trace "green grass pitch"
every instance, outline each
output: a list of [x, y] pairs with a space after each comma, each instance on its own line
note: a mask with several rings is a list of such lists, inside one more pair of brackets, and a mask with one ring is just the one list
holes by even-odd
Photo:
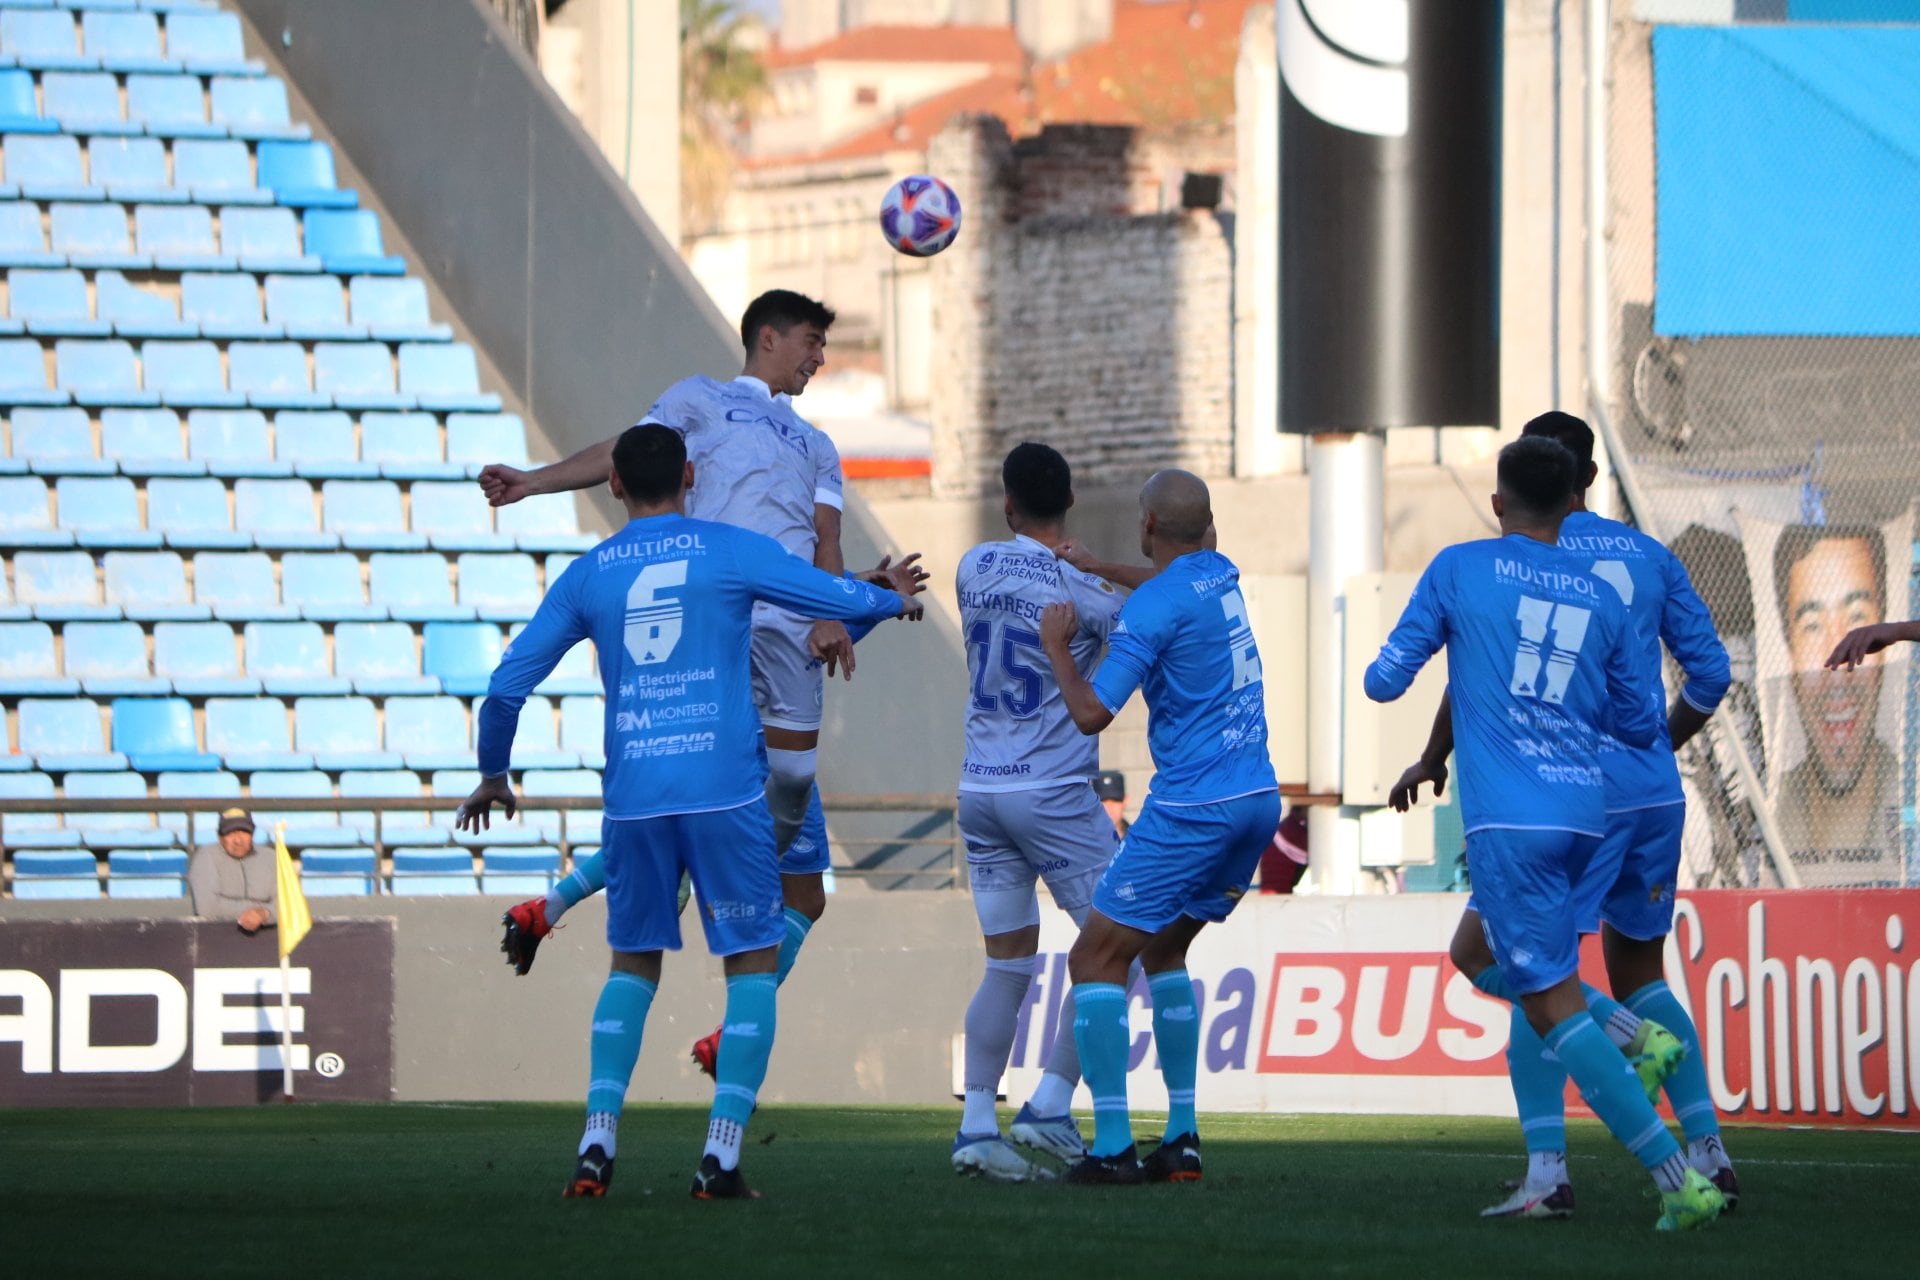
[[1387, 1117], [1204, 1116], [1207, 1170], [1202, 1184], [1137, 1188], [993, 1185], [956, 1178], [947, 1162], [956, 1109], [766, 1108], [755, 1117], [744, 1168], [766, 1199], [755, 1203], [696, 1203], [687, 1192], [704, 1133], [704, 1112], [690, 1107], [630, 1106], [611, 1194], [605, 1201], [563, 1201], [580, 1119], [577, 1106], [513, 1104], [393, 1105], [209, 1110], [0, 1111], [0, 1255], [10, 1276], [535, 1276], [863, 1277], [1394, 1276], [1841, 1277], [1898, 1274], [1913, 1265], [1920, 1136], [1740, 1129], [1728, 1134], [1746, 1192], [1740, 1211], [1699, 1234], [1657, 1237], [1646, 1177], [1592, 1122], [1573, 1124], [1571, 1161], [1580, 1211], [1572, 1222], [1484, 1222], [1476, 1214], [1523, 1165], [1512, 1121]]

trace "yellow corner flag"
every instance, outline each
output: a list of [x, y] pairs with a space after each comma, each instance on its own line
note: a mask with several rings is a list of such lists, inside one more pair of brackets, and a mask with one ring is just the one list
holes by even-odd
[[276, 906], [280, 955], [284, 958], [290, 955], [311, 929], [312, 919], [301, 885], [298, 871], [284, 841], [285, 822], [275, 825], [277, 899]]

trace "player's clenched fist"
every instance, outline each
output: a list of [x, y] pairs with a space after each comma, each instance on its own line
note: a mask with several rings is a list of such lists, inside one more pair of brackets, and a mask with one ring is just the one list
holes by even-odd
[[502, 464], [490, 464], [480, 471], [478, 482], [490, 505], [498, 507], [520, 501], [531, 493], [527, 472]]
[[1050, 652], [1056, 649], [1067, 651], [1078, 629], [1077, 611], [1071, 603], [1055, 603], [1047, 606], [1041, 616], [1041, 636], [1043, 647]]

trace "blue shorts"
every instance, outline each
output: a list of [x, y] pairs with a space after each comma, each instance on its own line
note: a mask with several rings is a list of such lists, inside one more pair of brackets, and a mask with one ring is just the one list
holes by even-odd
[[784, 910], [771, 819], [763, 801], [759, 799], [724, 810], [603, 823], [602, 863], [606, 874], [608, 944], [618, 952], [680, 950], [678, 892], [682, 870], [691, 877], [710, 952], [722, 957], [779, 945], [785, 938]]
[[780, 855], [778, 870], [783, 875], [824, 873], [830, 867], [830, 852], [826, 825], [819, 791], [816, 785], [811, 792], [808, 808], [801, 827], [794, 840], [785, 853]]
[[1579, 934], [1576, 890], [1601, 841], [1598, 837], [1570, 831], [1496, 828], [1477, 830], [1467, 837], [1467, 859], [1473, 883], [1473, 908], [1479, 913], [1486, 940], [1513, 989], [1521, 995], [1546, 990], [1578, 971]]
[[1601, 919], [1621, 935], [1646, 942], [1664, 937], [1671, 931], [1686, 804], [1678, 803], [1608, 814], [1608, 832], [1581, 887], [1580, 916], [1582, 932], [1595, 932]]
[[1278, 827], [1280, 800], [1278, 791], [1268, 791], [1200, 805], [1161, 805], [1150, 796], [1093, 892], [1093, 908], [1117, 923], [1146, 932], [1156, 932], [1183, 915], [1207, 923], [1225, 920], [1247, 888], [1261, 856]]

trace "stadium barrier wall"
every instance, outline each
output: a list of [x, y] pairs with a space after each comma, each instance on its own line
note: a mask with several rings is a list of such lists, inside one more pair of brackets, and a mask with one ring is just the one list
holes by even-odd
[[[1504, 1053], [1509, 1015], [1453, 971], [1443, 954], [1465, 901], [1454, 894], [1354, 899], [1255, 897], [1195, 945], [1190, 964], [1202, 1017], [1199, 1099], [1202, 1110], [1512, 1115]], [[1716, 1102], [1734, 1122], [1920, 1129], [1920, 967], [1905, 922], [1920, 917], [1920, 891], [1862, 890], [1780, 892], [1712, 891], [1680, 896], [1668, 972], [1699, 1025]], [[316, 1066], [330, 1053], [341, 1059], [336, 1088], [360, 1085], [383, 1026], [391, 1031], [391, 1096], [404, 1101], [580, 1100], [587, 1075], [587, 1029], [606, 963], [600, 900], [582, 903], [542, 947], [531, 975], [516, 979], [497, 954], [499, 899], [455, 900], [385, 899], [357, 910], [316, 898], [319, 927], [293, 958], [310, 989], [296, 995], [297, 1095], [328, 1097]], [[254, 974], [275, 964], [271, 935], [244, 940], [226, 926], [181, 924], [185, 905], [129, 920], [123, 903], [6, 902], [0, 912], [0, 1106], [141, 1101], [239, 1102], [278, 1095], [278, 1044], [261, 1045], [254, 1084], [241, 1088], [127, 1080], [156, 1072], [118, 1070], [160, 1039], [155, 1015], [103, 998], [123, 991], [176, 1011], [193, 1008], [191, 1055], [228, 1059], [248, 1038], [232, 973]], [[782, 994], [778, 1043], [764, 1096], [769, 1102], [939, 1104], [955, 1095], [957, 1035], [983, 961], [971, 905], [961, 893], [874, 894], [837, 894]], [[690, 950], [669, 955], [630, 1096], [636, 1101], [706, 1102], [712, 1088], [687, 1058], [692, 1041], [716, 1025], [724, 995], [717, 965], [689, 935]], [[1036, 1082], [1066, 988], [1071, 923], [1049, 906], [1043, 918], [1041, 974], [1024, 1009], [1006, 1085], [1017, 1100]], [[1134, 991], [1131, 1091], [1136, 1108], [1164, 1107], [1144, 989]], [[91, 1039], [76, 1031], [74, 981], [96, 993]], [[277, 1028], [277, 972], [260, 1023]], [[353, 1016], [343, 1023], [335, 982], [344, 983]], [[188, 929], [199, 952], [168, 941]]]

